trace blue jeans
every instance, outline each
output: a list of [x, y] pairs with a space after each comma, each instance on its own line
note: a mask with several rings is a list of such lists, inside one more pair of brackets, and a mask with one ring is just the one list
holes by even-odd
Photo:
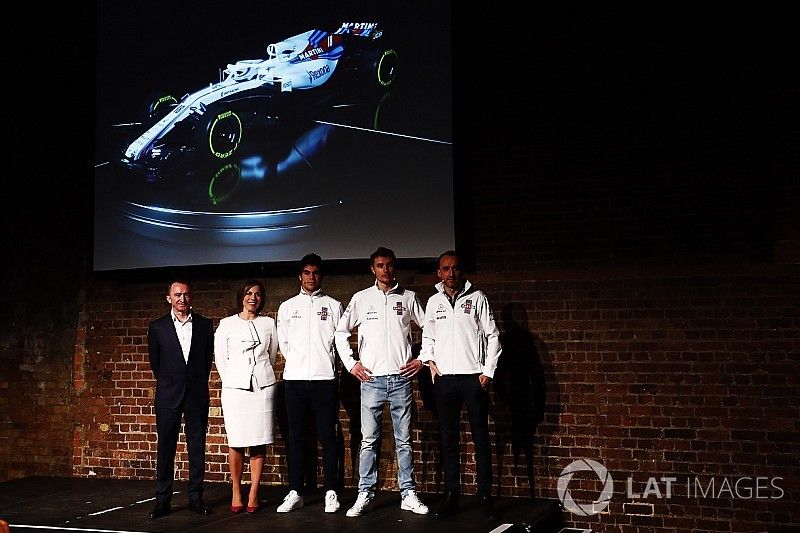
[[360, 396], [362, 440], [360, 450], [359, 473], [360, 477], [358, 487], [359, 491], [374, 494], [377, 478], [377, 444], [381, 436], [382, 415], [385, 403], [389, 403], [393, 427], [398, 467], [398, 479], [401, 496], [405, 497], [408, 491], [416, 489], [413, 477], [413, 461], [411, 441], [412, 384], [411, 379], [397, 375], [375, 376], [369, 381], [360, 383], [361, 392]]

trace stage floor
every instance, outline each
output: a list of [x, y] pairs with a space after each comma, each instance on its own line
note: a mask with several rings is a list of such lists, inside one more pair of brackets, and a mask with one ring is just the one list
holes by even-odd
[[476, 496], [461, 496], [461, 513], [445, 520], [434, 519], [433, 513], [443, 497], [438, 494], [420, 494], [421, 499], [431, 508], [431, 513], [424, 516], [401, 510], [399, 492], [378, 492], [372, 511], [360, 517], [350, 518], [345, 516], [345, 510], [355, 501], [356, 489], [346, 489], [339, 494], [342, 507], [337, 513], [327, 514], [323, 511], [323, 491], [315, 491], [305, 496], [305, 507], [290, 513], [277, 513], [276, 508], [289, 490], [285, 486], [262, 486], [261, 493], [263, 508], [255, 514], [233, 514], [229, 511], [230, 497], [229, 484], [207, 482], [204, 500], [215, 511], [210, 516], [202, 517], [188, 511], [184, 483], [176, 482], [171, 515], [155, 520], [149, 519], [148, 514], [153, 506], [154, 481], [47, 477], [29, 477], [0, 483], [0, 518], [9, 522], [12, 531], [82, 531], [127, 533], [148, 532], [206, 531], [211, 532], [296, 531], [306, 533], [328, 532], [379, 533], [406, 532], [422, 533], [465, 532], [521, 532], [552, 533], [562, 529], [561, 512], [557, 501], [546, 499], [512, 498], [496, 498], [495, 503], [500, 515], [499, 521], [489, 522], [481, 514]]

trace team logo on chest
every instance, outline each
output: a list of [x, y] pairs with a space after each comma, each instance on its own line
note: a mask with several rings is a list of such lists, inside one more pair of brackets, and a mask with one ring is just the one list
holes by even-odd
[[397, 316], [402, 316], [404, 309], [401, 302], [398, 301], [392, 309], [396, 311]]
[[322, 307], [317, 313], [322, 321], [326, 321], [328, 317], [329, 312], [327, 307]]
[[472, 312], [473, 306], [472, 301], [468, 299], [461, 306], [464, 310], [465, 315], [466, 314], [470, 314]]

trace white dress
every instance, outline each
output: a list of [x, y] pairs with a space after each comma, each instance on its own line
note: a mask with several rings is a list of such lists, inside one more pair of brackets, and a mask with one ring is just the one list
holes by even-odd
[[274, 318], [261, 316], [252, 321], [243, 319], [237, 314], [222, 319], [215, 333], [215, 362], [222, 381], [221, 399], [225, 429], [229, 446], [239, 448], [273, 443], [275, 379], [274, 366], [277, 354], [277, 336]]

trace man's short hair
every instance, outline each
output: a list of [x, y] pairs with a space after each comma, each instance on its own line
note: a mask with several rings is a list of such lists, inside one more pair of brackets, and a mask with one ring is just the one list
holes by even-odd
[[447, 250], [439, 255], [437, 262], [437, 268], [440, 263], [443, 257], [457, 257], [460, 259], [459, 255], [456, 251], [452, 250]]
[[166, 294], [169, 295], [171, 294], [171, 288], [173, 284], [183, 284], [187, 286], [191, 291], [192, 287], [192, 286], [190, 282], [182, 278], [174, 278], [169, 283], [166, 288]]
[[397, 259], [395, 253], [390, 249], [381, 246], [376, 249], [370, 256], [370, 264], [373, 265], [376, 257], [388, 257], [392, 259], [395, 263]]
[[299, 265], [299, 272], [302, 273], [303, 269], [307, 266], [317, 266], [322, 272], [322, 260], [320, 256], [315, 253], [311, 253], [306, 255], [300, 260]]

